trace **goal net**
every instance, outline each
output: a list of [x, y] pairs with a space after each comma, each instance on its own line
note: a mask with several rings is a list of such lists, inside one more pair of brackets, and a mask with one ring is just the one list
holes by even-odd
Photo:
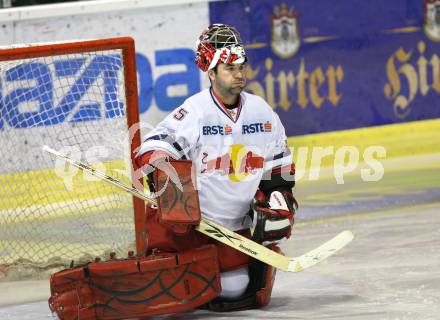
[[61, 151], [78, 160], [83, 161], [108, 174], [131, 184], [132, 155], [140, 141], [138, 132], [130, 137], [129, 128], [138, 122], [136, 75], [133, 39], [128, 38], [111, 39], [40, 45], [29, 45], [13, 48], [0, 48], [0, 278], [9, 280], [45, 277], [56, 269], [64, 268], [73, 262], [89, 261], [97, 256], [102, 257], [110, 252], [125, 256], [128, 250], [136, 250], [133, 214], [137, 210], [143, 210], [143, 204], [116, 188], [85, 174], [59, 160], [57, 161], [42, 150], [44, 144]]

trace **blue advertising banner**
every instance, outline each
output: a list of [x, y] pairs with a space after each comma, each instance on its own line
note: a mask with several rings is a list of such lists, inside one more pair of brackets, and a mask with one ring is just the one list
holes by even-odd
[[245, 0], [210, 2], [210, 23], [224, 23], [234, 25], [241, 34], [245, 43], [250, 65], [247, 90], [264, 97], [280, 116], [285, 126], [288, 136], [420, 120], [440, 117], [440, 0], [369, 0], [341, 0], [337, 1], [325, 0]]

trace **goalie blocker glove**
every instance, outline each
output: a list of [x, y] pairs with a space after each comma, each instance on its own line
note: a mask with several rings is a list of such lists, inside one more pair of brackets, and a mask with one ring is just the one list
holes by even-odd
[[296, 200], [293, 196], [291, 191], [284, 188], [277, 188], [270, 192], [267, 197], [263, 192], [258, 191], [253, 202], [252, 207], [254, 230], [252, 239], [259, 243], [270, 243], [278, 241], [284, 238], [289, 238], [291, 234], [295, 213], [298, 207]]

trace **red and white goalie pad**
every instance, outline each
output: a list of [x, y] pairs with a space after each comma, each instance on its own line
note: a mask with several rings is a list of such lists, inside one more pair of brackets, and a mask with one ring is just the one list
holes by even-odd
[[207, 245], [196, 249], [176, 254], [162, 253], [142, 258], [136, 258], [121, 260], [112, 260], [104, 262], [96, 262], [55, 273], [50, 279], [51, 295], [49, 302], [49, 308], [62, 320], [111, 320], [147, 317], [160, 314], [181, 312], [191, 310], [217, 297], [221, 291], [220, 277], [216, 247], [212, 245]]

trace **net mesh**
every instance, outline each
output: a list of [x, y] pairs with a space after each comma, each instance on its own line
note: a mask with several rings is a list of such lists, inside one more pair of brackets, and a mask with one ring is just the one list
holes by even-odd
[[73, 262], [86, 261], [113, 251], [123, 255], [135, 245], [132, 200], [130, 195], [87, 175], [42, 151], [43, 144], [61, 151], [75, 159], [86, 162], [109, 175], [130, 183], [130, 155], [127, 122], [122, 50], [107, 50], [0, 62], [0, 279], [12, 280], [44, 277], [55, 268], [64, 268]]

